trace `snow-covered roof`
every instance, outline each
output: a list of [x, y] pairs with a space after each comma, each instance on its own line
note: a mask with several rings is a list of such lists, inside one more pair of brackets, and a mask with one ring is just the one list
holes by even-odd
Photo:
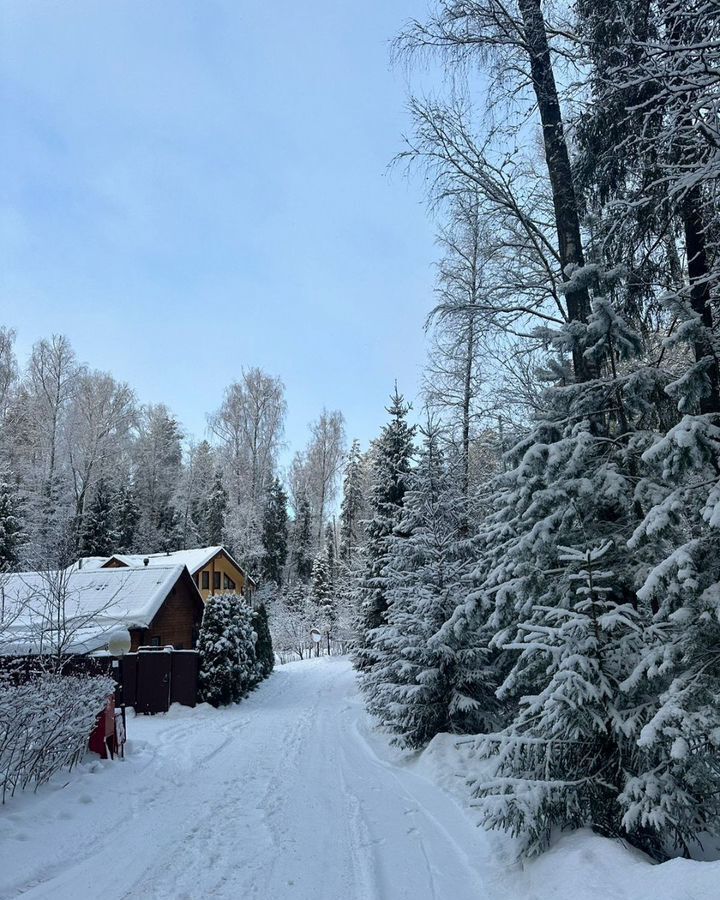
[[95, 571], [101, 569], [104, 564], [108, 561], [109, 557], [105, 556], [87, 556], [80, 559], [67, 567], [67, 571], [73, 571], [82, 569], [84, 571]]
[[167, 552], [163, 553], [123, 555], [117, 554], [113, 557], [130, 566], [144, 566], [144, 560], [148, 559], [151, 566], [165, 565], [169, 561], [176, 562], [186, 566], [192, 575], [207, 564], [224, 548], [221, 546], [206, 547]]
[[72, 569], [55, 572], [31, 572], [3, 575], [0, 579], [0, 596], [4, 626], [0, 622], [0, 648], [8, 652], [35, 652], [41, 640], [51, 644], [56, 641], [58, 612], [62, 606], [63, 631], [70, 641], [65, 652], [87, 653], [106, 645], [109, 633], [120, 628], [147, 628], [173, 587], [181, 577], [185, 567], [178, 563], [139, 568]]
[[112, 558], [131, 568], [145, 567], [145, 560], [148, 559], [148, 567], [164, 566], [170, 564], [179, 564], [187, 566], [190, 573], [194, 574], [208, 564], [218, 553], [223, 552], [233, 563], [254, 584], [254, 579], [239, 565], [222, 545], [150, 554], [114, 554], [108, 557], [85, 557], [73, 564], [72, 568], [95, 570], [99, 569]]

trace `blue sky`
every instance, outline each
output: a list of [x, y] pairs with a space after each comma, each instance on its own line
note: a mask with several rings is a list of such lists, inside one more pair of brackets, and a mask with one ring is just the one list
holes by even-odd
[[2, 322], [18, 330], [18, 353], [23, 358], [34, 341], [55, 331], [68, 334], [81, 360], [129, 382], [144, 402], [166, 402], [194, 436], [203, 436], [206, 413], [219, 405], [224, 386], [237, 377], [242, 366], [256, 365], [284, 379], [289, 409], [286, 437], [293, 450], [305, 443], [307, 423], [325, 406], [344, 410], [349, 436], [370, 440], [385, 419], [383, 408], [396, 377], [405, 394], [414, 395], [424, 354], [422, 324], [432, 301], [433, 226], [424, 212], [421, 182], [385, 170], [407, 129], [405, 72], [390, 67], [388, 43], [409, 16], [423, 16], [425, 4], [416, 0], [378, 2], [222, 0], [3, 0], [0, 9], [0, 283], [3, 301]]

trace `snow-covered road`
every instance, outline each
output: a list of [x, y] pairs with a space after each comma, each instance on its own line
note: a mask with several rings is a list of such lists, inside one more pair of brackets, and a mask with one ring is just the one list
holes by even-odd
[[129, 720], [131, 743], [124, 762], [91, 762], [43, 787], [36, 795], [21, 794], [0, 810], [0, 900], [11, 897], [95, 900], [231, 898], [235, 900], [608, 900], [718, 900], [720, 864], [673, 860], [658, 867], [621, 844], [584, 831], [566, 836], [541, 857], [523, 867], [514, 864], [509, 838], [476, 828], [458, 801], [467, 800], [466, 778], [474, 763], [452, 736], [438, 736], [418, 760], [389, 750], [386, 739], [371, 731], [348, 660], [323, 658], [282, 666], [241, 705], [224, 710], [175, 708], [167, 715]]
[[407, 768], [395, 766], [374, 752], [348, 660], [322, 659], [282, 667], [245, 702], [229, 710], [180, 710], [163, 717], [131, 719], [128, 727], [133, 743], [126, 762], [97, 764], [34, 797], [8, 807], [2, 825], [3, 864], [0, 868], [0, 896], [36, 898], [201, 898], [205, 897], [314, 900], [385, 900], [450, 898], [465, 900], [492, 897], [478, 868], [478, 832], [448, 795]]

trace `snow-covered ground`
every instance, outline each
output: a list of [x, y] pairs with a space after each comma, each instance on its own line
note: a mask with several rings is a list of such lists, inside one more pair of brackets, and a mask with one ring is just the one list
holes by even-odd
[[131, 718], [126, 761], [89, 763], [32, 795], [17, 796], [0, 811], [0, 896], [65, 900], [139, 898], [256, 898], [260, 900], [445, 900], [716, 900], [720, 895], [720, 864], [673, 861], [657, 867], [615, 843], [584, 833], [567, 837], [542, 858], [522, 868], [510, 864], [507, 840], [476, 828], [462, 805], [461, 752], [444, 736], [417, 759], [391, 752], [384, 738], [372, 731], [361, 707], [351, 666], [346, 659], [323, 658], [282, 666], [246, 702], [227, 710], [174, 708], [167, 716]]

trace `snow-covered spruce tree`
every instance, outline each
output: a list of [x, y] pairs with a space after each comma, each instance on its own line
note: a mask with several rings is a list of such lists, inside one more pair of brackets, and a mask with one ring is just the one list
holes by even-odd
[[354, 440], [348, 456], [343, 483], [343, 492], [339, 520], [339, 544], [336, 564], [335, 591], [337, 619], [335, 632], [346, 647], [355, 638], [358, 620], [357, 611], [361, 608], [360, 591], [361, 579], [365, 566], [366, 525], [369, 518], [368, 496], [369, 486], [370, 453], [361, 454], [359, 441]]
[[281, 586], [288, 553], [288, 531], [287, 496], [279, 479], [275, 477], [270, 486], [267, 494], [263, 517], [262, 536], [262, 542], [264, 550], [261, 562], [261, 573], [263, 577]]
[[213, 595], [206, 602], [198, 643], [200, 658], [199, 685], [201, 699], [215, 706], [226, 705], [233, 702], [239, 702], [255, 682], [256, 674], [255, 633], [252, 626], [252, 612], [246, 604], [238, 600], [237, 595]]
[[642, 635], [637, 613], [631, 604], [614, 601], [614, 574], [601, 566], [612, 546], [611, 542], [600, 547], [578, 549], [558, 547], [560, 567], [554, 573], [560, 595], [551, 606], [535, 605], [529, 617], [519, 625], [516, 638], [509, 646], [520, 654], [514, 674], [525, 674], [538, 692], [522, 696], [514, 722], [502, 732], [489, 735], [478, 743], [480, 752], [492, 758], [492, 771], [476, 785], [487, 827], [505, 829], [519, 836], [523, 852], [534, 854], [546, 846], [553, 827], [576, 828], [591, 824], [603, 834], [615, 836], [622, 833], [622, 811], [617, 799], [641, 754], [630, 736], [634, 711], [619, 688], [642, 650]]
[[268, 613], [265, 605], [261, 603], [252, 612], [252, 626], [257, 637], [255, 644], [256, 670], [255, 681], [260, 682], [269, 676], [274, 667], [275, 659], [269, 623]]
[[184, 458], [182, 472], [175, 496], [175, 502], [180, 512], [183, 525], [182, 546], [206, 546], [210, 543], [205, 536], [206, 504], [211, 493], [218, 466], [217, 452], [206, 439], [199, 443], [190, 445]]
[[361, 453], [359, 440], [355, 439], [352, 444], [348, 456], [343, 483], [343, 492], [340, 515], [340, 558], [345, 564], [349, 563], [353, 554], [364, 544], [365, 538], [363, 521], [366, 517], [367, 501], [366, 495], [367, 465], [365, 456]]
[[[498, 698], [509, 706], [511, 724], [480, 743], [480, 752], [495, 762], [488, 775], [474, 786], [488, 825], [523, 833], [526, 852], [538, 852], [546, 843], [553, 829], [588, 824], [654, 851], [653, 839], [644, 828], [627, 829], [619, 798], [634, 771], [639, 751], [637, 739], [647, 707], [643, 693], [619, 688], [642, 651], [641, 641], [633, 654], [637, 634], [635, 615], [644, 624], [649, 613], [636, 593], [640, 573], [647, 564], [645, 553], [628, 554], [626, 544], [643, 515], [636, 491], [644, 452], [654, 441], [653, 433], [639, 425], [656, 425], [652, 400], [664, 373], [633, 361], [642, 347], [606, 296], [595, 296], [587, 326], [576, 321], [547, 336], [557, 355], [546, 373], [555, 381], [546, 394], [547, 415], [507, 456], [511, 469], [496, 478], [494, 509], [482, 522], [474, 543], [478, 558], [472, 602], [487, 622], [480, 638], [491, 633], [490, 644], [504, 654]], [[584, 548], [604, 547], [603, 569], [613, 574], [604, 597], [606, 627], [596, 636], [602, 657], [618, 661], [606, 674], [613, 693], [600, 703], [594, 662], [578, 644], [578, 666], [585, 666], [589, 679], [585, 688], [579, 675], [567, 681], [576, 711], [587, 709], [589, 714], [560, 720], [553, 732], [550, 719], [527, 714], [528, 705], [550, 699], [555, 678], [566, 678], [558, 660], [572, 655], [572, 629], [559, 631], [568, 610], [578, 612], [575, 580], [559, 547], [576, 547], [580, 536]], [[575, 381], [563, 363], [571, 354], [582, 354], [597, 376], [581, 382]], [[525, 748], [534, 743], [543, 748], [544, 770], [532, 753], [517, 750], [521, 741]], [[573, 275], [595, 281], [599, 274], [590, 267]], [[595, 718], [610, 709], [603, 732]], [[537, 636], [549, 636], [545, 644]]]
[[475, 732], [486, 729], [493, 720], [485, 704], [480, 702], [485, 648], [460, 645], [444, 627], [458, 603], [458, 596], [465, 591], [461, 581], [468, 570], [467, 542], [464, 536], [467, 521], [464, 489], [465, 458], [461, 451], [447, 458], [440, 448], [439, 428], [432, 424], [427, 428], [417, 467], [409, 474], [402, 515], [395, 533], [388, 539], [384, 575], [387, 600], [387, 623], [378, 627], [373, 634], [375, 662], [362, 681], [370, 709], [401, 746], [421, 747], [439, 732]]
[[313, 601], [318, 607], [322, 607], [330, 595], [332, 589], [327, 558], [324, 553], [319, 553], [316, 557], [313, 563], [311, 582], [311, 594]]
[[11, 569], [19, 562], [19, 552], [27, 537], [23, 529], [22, 503], [12, 479], [8, 471], [0, 472], [0, 571]]
[[136, 550], [135, 537], [140, 515], [132, 484], [123, 484], [118, 490], [114, 499], [116, 542], [115, 551], [122, 553], [128, 553]]
[[293, 532], [293, 564], [297, 578], [301, 581], [306, 581], [310, 578], [312, 571], [312, 513], [310, 503], [307, 494], [303, 492], [298, 499]]
[[170, 503], [159, 510], [157, 520], [157, 530], [154, 537], [155, 545], [158, 548], [157, 552], [171, 552], [182, 548], [184, 530], [182, 518], [174, 504]]
[[140, 511], [140, 516], [136, 536], [137, 545], [147, 552], [158, 552], [177, 549], [182, 539], [182, 523], [178, 521], [173, 501], [180, 478], [182, 465], [182, 435], [179, 422], [163, 404], [145, 406], [138, 428], [138, 436], [133, 446], [135, 494]]
[[239, 640], [238, 666], [239, 670], [239, 700], [249, 692], [255, 684], [257, 669], [256, 647], [258, 636], [253, 624], [253, 610], [247, 603], [239, 599], [234, 593], [229, 595], [235, 602], [235, 619]]
[[283, 593], [283, 598], [288, 610], [299, 612], [304, 609], [307, 604], [308, 589], [303, 583], [287, 584]]
[[316, 558], [313, 565], [311, 584], [311, 599], [314, 607], [315, 625], [325, 632], [329, 653], [332, 630], [336, 617], [335, 597], [329, 567], [327, 556], [321, 552]]
[[337, 572], [336, 532], [335, 527], [335, 520], [327, 522], [325, 529], [325, 553], [327, 564], [329, 581], [331, 589], [334, 588]]
[[[600, 224], [603, 246], [630, 267], [627, 310], [635, 307], [634, 319], [650, 321], [658, 312], [650, 287], [656, 283], [675, 293], [676, 299], [691, 308], [705, 328], [695, 330], [693, 351], [697, 363], [702, 363], [708, 388], [701, 400], [701, 412], [714, 412], [720, 407], [720, 367], [712, 333], [717, 330], [717, 311], [712, 299], [720, 283], [720, 273], [711, 235], [717, 212], [717, 184], [720, 177], [720, 126], [715, 111], [720, 101], [720, 80], [711, 72], [720, 58], [720, 24], [714, 3], [703, 0], [650, 0], [642, 5], [629, 0], [581, 0], [576, 4], [577, 24], [589, 54], [592, 103], [584, 104], [579, 124], [581, 152], [578, 171], [602, 209]], [[677, 240], [684, 242], [684, 254], [678, 253]]]
[[83, 518], [79, 546], [80, 553], [84, 556], [107, 556], [114, 552], [116, 543], [114, 494], [104, 479], [100, 479], [95, 489], [95, 493], [88, 509]]
[[223, 483], [222, 473], [218, 470], [215, 474], [211, 490], [203, 509], [204, 517], [202, 531], [205, 540], [212, 546], [220, 545], [224, 542], [225, 528], [225, 521], [228, 505], [228, 494]]
[[388, 411], [390, 420], [374, 443], [372, 455], [371, 487], [369, 504], [371, 517], [366, 528], [365, 566], [360, 578], [357, 594], [360, 605], [358, 620], [355, 664], [360, 670], [370, 668], [375, 661], [374, 630], [388, 621], [386, 617], [388, 602], [385, 587], [384, 568], [387, 562], [388, 542], [400, 520], [414, 448], [413, 441], [415, 429], [406, 422], [410, 407], [395, 388]]
[[657, 835], [661, 855], [673, 846], [687, 855], [701, 834], [720, 835], [720, 605], [720, 415], [692, 413], [711, 392], [711, 383], [703, 379], [703, 370], [696, 365], [667, 389], [687, 414], [643, 455], [651, 473], [638, 486], [638, 495], [648, 512], [629, 542], [630, 552], [648, 558], [638, 595], [653, 615], [645, 630], [646, 650], [626, 684], [628, 690], [648, 695], [649, 714], [637, 740], [646, 753], [644, 766], [629, 781], [621, 798], [626, 830], [645, 829]]

